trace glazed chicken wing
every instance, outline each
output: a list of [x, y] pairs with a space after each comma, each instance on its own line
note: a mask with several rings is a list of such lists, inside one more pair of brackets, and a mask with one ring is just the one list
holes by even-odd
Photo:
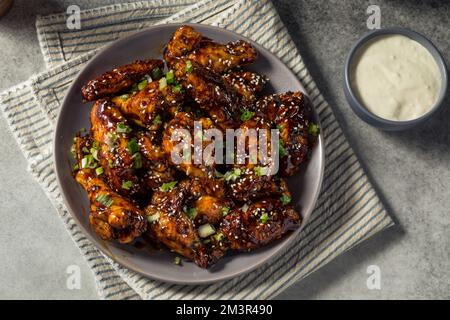
[[226, 84], [230, 87], [234, 88], [235, 91], [240, 100], [241, 107], [245, 107], [249, 108], [256, 102], [257, 98], [257, 94], [261, 92], [268, 80], [265, 76], [262, 76], [254, 72], [238, 70], [234, 70], [223, 75], [223, 79]]
[[255, 109], [257, 115], [263, 118], [275, 128], [279, 129], [280, 147], [280, 171], [283, 176], [292, 176], [298, 169], [301, 163], [305, 161], [316, 137], [310, 133], [310, 125], [315, 126], [311, 121], [311, 108], [310, 103], [304, 94], [300, 92], [286, 92], [288, 93], [277, 94], [261, 98], [256, 104]]
[[181, 90], [175, 90], [175, 86], [167, 85], [162, 87], [158, 81], [151, 81], [145, 88], [133, 95], [125, 95], [114, 97], [112, 100], [120, 109], [127, 118], [134, 121], [138, 125], [146, 128], [149, 130], [156, 130], [162, 125], [165, 114], [169, 113], [172, 115], [181, 109], [181, 106], [184, 99]]
[[164, 56], [167, 63], [172, 67], [172, 62], [178, 58], [185, 57], [203, 67], [220, 74], [232, 69], [246, 65], [255, 61], [257, 57], [257, 52], [248, 42], [242, 41], [233, 42], [226, 44], [221, 44], [214, 42], [209, 39], [205, 38], [193, 28], [189, 26], [183, 26], [176, 31], [167, 45]]
[[231, 249], [248, 251], [262, 247], [280, 238], [289, 231], [293, 230], [299, 226], [301, 222], [301, 217], [292, 206], [284, 206], [280, 200], [271, 198], [266, 199], [257, 201], [253, 203], [246, 209], [235, 209], [226, 216], [222, 222], [220, 227], [220, 231], [223, 236], [227, 246]]
[[201, 267], [206, 268], [220, 258], [225, 253], [215, 250], [211, 250], [201, 241], [193, 222], [188, 216], [183, 209], [186, 204], [186, 198], [190, 195], [189, 188], [190, 184], [181, 184], [169, 190], [162, 190], [156, 191], [153, 195], [151, 204], [144, 209], [149, 219], [148, 234], [154, 239], [162, 243], [172, 250], [192, 260]]
[[117, 94], [127, 89], [140, 80], [146, 75], [151, 75], [153, 70], [157, 68], [162, 69], [164, 68], [164, 63], [160, 60], [151, 59], [143, 61], [139, 60], [127, 65], [124, 65], [107, 72], [95, 79], [91, 80], [85, 85], [83, 86], [82, 91], [83, 98], [87, 101], [92, 101]]
[[98, 151], [97, 155], [99, 162], [103, 168], [108, 182], [113, 190], [125, 196], [136, 195], [140, 195], [145, 193], [139, 180], [138, 170], [142, 168], [142, 159], [136, 139], [131, 137], [131, 130], [127, 120], [113, 103], [109, 100], [98, 100], [94, 105], [91, 112], [91, 135], [93, 139], [98, 145]]
[[125, 243], [129, 243], [137, 237], [141, 235], [146, 229], [146, 223], [143, 212], [138, 209], [134, 203], [122, 197], [111, 189], [104, 181], [101, 174], [99, 175], [97, 170], [85, 166], [83, 162], [84, 154], [82, 150], [91, 144], [91, 139], [89, 136], [83, 137], [77, 136], [74, 142], [74, 150], [77, 162], [77, 168], [74, 173], [77, 181], [86, 191], [90, 202], [90, 213], [89, 220], [91, 225], [99, 236], [105, 240], [112, 240], [116, 239], [120, 242]]
[[187, 60], [183, 59], [178, 59], [173, 65], [176, 77], [186, 90], [188, 95], [205, 111], [206, 111], [214, 122], [223, 128], [230, 128], [238, 126], [239, 122], [240, 101], [234, 88], [225, 84], [221, 76], [214, 73], [196, 64], [192, 63], [192, 68], [188, 68], [189, 64]]

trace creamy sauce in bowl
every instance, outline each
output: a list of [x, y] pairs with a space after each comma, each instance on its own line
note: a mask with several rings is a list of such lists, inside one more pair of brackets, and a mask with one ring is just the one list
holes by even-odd
[[406, 121], [419, 118], [432, 109], [440, 94], [442, 78], [437, 63], [429, 51], [418, 42], [402, 35], [395, 34], [377, 36], [362, 47], [356, 56], [352, 65], [351, 78], [351, 85], [358, 99], [370, 112], [384, 119], [395, 121]]

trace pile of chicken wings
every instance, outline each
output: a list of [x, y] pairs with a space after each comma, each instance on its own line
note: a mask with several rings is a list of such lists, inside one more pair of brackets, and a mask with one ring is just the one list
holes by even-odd
[[[307, 158], [317, 138], [318, 128], [311, 120], [311, 107], [306, 97], [300, 91], [261, 96], [268, 78], [242, 68], [258, 59], [257, 51], [247, 42], [239, 41], [226, 44], [217, 43], [205, 37], [189, 25], [178, 28], [164, 49], [163, 60], [149, 59], [118, 67], [88, 82], [81, 90], [85, 102], [94, 102], [90, 115], [91, 129], [87, 132], [80, 132], [74, 139], [72, 151], [76, 161], [73, 171], [75, 179], [86, 190], [90, 203], [89, 221], [98, 236], [105, 240], [116, 240], [122, 243], [131, 243], [137, 238], [143, 236], [193, 261], [202, 268], [210, 267], [229, 250], [249, 251], [266, 245], [298, 227], [302, 217], [291, 204], [291, 195], [283, 178], [293, 175]], [[223, 132], [228, 129], [279, 129], [279, 172], [274, 175], [265, 174], [264, 165], [246, 160], [240, 164], [219, 164], [204, 161], [198, 164], [193, 161], [174, 162], [171, 155], [176, 143], [170, 138], [176, 129], [185, 129], [193, 133], [195, 120], [205, 129], [217, 129]], [[178, 256], [175, 261], [178, 265], [181, 261]]]

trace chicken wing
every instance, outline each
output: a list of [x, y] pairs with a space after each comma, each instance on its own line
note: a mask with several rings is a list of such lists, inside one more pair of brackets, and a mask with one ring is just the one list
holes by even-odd
[[280, 136], [280, 173], [285, 176], [291, 176], [297, 171], [301, 163], [305, 161], [316, 138], [313, 134], [311, 134], [309, 129], [312, 124], [311, 119], [311, 108], [310, 103], [304, 94], [300, 92], [286, 92], [288, 93], [277, 94], [264, 97], [257, 101], [255, 105], [256, 114], [271, 124], [273, 128], [278, 128]]
[[187, 59], [179, 59], [174, 62], [173, 67], [178, 80], [186, 90], [188, 95], [193, 98], [200, 108], [207, 112], [213, 121], [222, 128], [232, 128], [239, 125], [240, 106], [240, 102], [236, 92], [233, 87], [226, 85], [221, 76], [214, 73], [196, 64], [192, 64], [192, 68], [186, 68], [189, 64]]
[[77, 135], [74, 142], [74, 150], [77, 162], [77, 167], [74, 173], [76, 181], [86, 190], [90, 203], [90, 213], [89, 220], [96, 233], [104, 240], [112, 240], [116, 239], [120, 242], [124, 243], [128, 243], [145, 232], [147, 226], [143, 212], [138, 209], [134, 203], [122, 197], [111, 189], [104, 181], [101, 174], [99, 175], [97, 170], [87, 167], [83, 164], [84, 154], [83, 150], [90, 146], [92, 142], [89, 136], [82, 137]]
[[183, 209], [185, 207], [187, 198], [191, 196], [189, 183], [186, 184], [180, 183], [180, 185], [173, 187], [169, 190], [166, 189], [157, 191], [153, 194], [151, 204], [145, 208], [145, 212], [149, 218], [148, 232], [151, 238], [162, 243], [172, 250], [192, 260], [202, 268], [206, 268], [219, 259], [225, 253], [215, 250], [211, 250], [201, 241], [193, 222], [188, 216]]
[[223, 79], [226, 84], [230, 87], [234, 88], [238, 97], [239, 97], [241, 106], [243, 108], [249, 108], [256, 102], [257, 98], [257, 94], [261, 92], [268, 80], [266, 77], [250, 71], [234, 70], [223, 75]]
[[225, 44], [220, 44], [212, 41], [204, 37], [192, 27], [188, 26], [182, 26], [175, 32], [165, 49], [164, 57], [169, 66], [178, 58], [185, 57], [203, 67], [220, 74], [232, 69], [249, 64], [255, 61], [257, 57], [257, 51], [247, 42], [242, 40]]
[[174, 115], [177, 112], [181, 110], [182, 103], [184, 99], [184, 96], [181, 90], [175, 90], [175, 87], [170, 85], [163, 86], [162, 87], [158, 81], [152, 81], [140, 91], [133, 95], [125, 95], [114, 97], [112, 100], [120, 109], [127, 118], [134, 121], [138, 125], [146, 128], [149, 130], [157, 130], [163, 124], [163, 120], [166, 114]]
[[82, 88], [82, 92], [83, 98], [87, 101], [92, 101], [120, 93], [127, 89], [140, 80], [146, 75], [151, 75], [153, 70], [157, 68], [162, 69], [164, 68], [164, 64], [162, 60], [149, 59], [144, 61], [140, 60], [134, 62], [130, 64], [124, 65], [107, 72], [95, 79], [91, 80], [85, 85]]
[[299, 226], [301, 222], [301, 217], [292, 206], [284, 206], [280, 200], [271, 198], [257, 201], [244, 208], [235, 209], [226, 216], [222, 222], [219, 230], [224, 238], [225, 245], [231, 249], [247, 251], [259, 248], [268, 244], [280, 238], [289, 231], [293, 230]]
[[90, 118], [91, 122], [91, 136], [98, 145], [97, 157], [99, 162], [103, 168], [108, 182], [113, 190], [123, 195], [127, 196], [140, 195], [145, 194], [139, 179], [138, 170], [142, 168], [142, 159], [136, 139], [133, 139], [131, 135], [131, 128], [128, 123], [119, 110], [110, 100], [98, 100], [94, 105], [92, 109]]

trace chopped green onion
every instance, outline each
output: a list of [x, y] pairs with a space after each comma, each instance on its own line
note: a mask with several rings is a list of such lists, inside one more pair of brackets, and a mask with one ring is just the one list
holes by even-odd
[[196, 215], [197, 217], [197, 212], [196, 208], [187, 208], [186, 212], [188, 216], [191, 220], [195, 219]]
[[269, 219], [269, 215], [267, 213], [263, 213], [260, 218], [260, 220], [262, 223], [266, 223]]
[[97, 149], [93, 147], [90, 150], [91, 155], [95, 158], [94, 159], [98, 161], [99, 160], [98, 155], [98, 149]]
[[146, 79], [142, 80], [142, 81], [138, 83], [138, 90], [140, 91], [144, 89], [147, 85], [148, 84], [148, 80]]
[[238, 168], [236, 168], [232, 170], [225, 173], [224, 178], [227, 181], [234, 181], [240, 176], [241, 172], [242, 171]]
[[79, 165], [78, 164], [74, 164], [73, 169], [72, 167], [73, 171], [75, 171], [79, 169]]
[[224, 235], [220, 232], [216, 233], [213, 237], [217, 242], [219, 242], [223, 239]]
[[95, 171], [98, 176], [102, 174], [103, 174], [104, 171], [102, 167], [97, 167], [95, 170]]
[[76, 140], [74, 137], [74, 141], [72, 145], [71, 146], [70, 151], [73, 157], [76, 158]]
[[118, 97], [120, 98], [120, 99], [124, 101], [128, 99], [129, 98], [129, 94], [124, 94]]
[[107, 207], [109, 207], [113, 204], [113, 200], [111, 199], [109, 195], [105, 194], [100, 194], [96, 199], [98, 202]]
[[284, 125], [282, 124], [278, 124], [277, 127], [278, 130], [283, 130], [284, 129]]
[[251, 119], [255, 114], [255, 112], [243, 109], [242, 111], [241, 109], [241, 115], [240, 117], [241, 121], [246, 121]]
[[129, 126], [122, 122], [121, 122], [117, 123], [117, 125], [116, 132], [119, 133], [127, 133], [131, 132], [131, 128]]
[[123, 181], [122, 184], [122, 188], [126, 190], [130, 190], [133, 185], [132, 181]]
[[109, 159], [108, 162], [110, 168], [113, 168], [114, 164], [113, 165], [113, 160], [111, 159]]
[[156, 125], [160, 125], [162, 123], [161, 116], [158, 114], [153, 120], [153, 124]]
[[175, 79], [175, 75], [173, 70], [171, 70], [167, 72], [165, 76], [167, 83], [168, 84], [175, 84], [176, 80]]
[[88, 155], [86, 155], [82, 160], [82, 168], [89, 168], [94, 169], [96, 166], [95, 160], [93, 156], [90, 154]]
[[284, 194], [280, 197], [280, 201], [281, 201], [283, 205], [286, 205], [290, 203], [291, 201], [291, 197], [287, 196], [289, 195]]
[[263, 176], [267, 174], [267, 168], [265, 167], [256, 166], [254, 169], [255, 174], [258, 176]]
[[320, 129], [315, 123], [311, 122], [310, 121], [308, 128], [308, 133], [312, 135], [316, 136], [320, 133]]
[[279, 153], [280, 157], [284, 157], [287, 153], [282, 140], [280, 140], [279, 143]]
[[132, 155], [139, 151], [139, 146], [136, 139], [134, 138], [128, 142], [127, 147], [129, 151]]
[[165, 88], [166, 86], [167, 88], [167, 81], [165, 77], [164, 77], [160, 79], [159, 82], [159, 89], [161, 90]]
[[90, 153], [89, 149], [87, 147], [83, 147], [82, 149], [83, 153], [88, 154]]
[[177, 256], [174, 258], [174, 263], [177, 265], [181, 265], [181, 258]]
[[175, 187], [175, 186], [177, 183], [177, 181], [173, 181], [166, 183], [162, 184], [162, 187], [161, 185], [160, 190], [166, 192], [170, 190]]
[[113, 132], [108, 132], [107, 137], [107, 141], [106, 141], [108, 145], [110, 148], [114, 147], [114, 146], [117, 141], [117, 137], [118, 139], [117, 135]]
[[136, 83], [132, 85], [130, 93], [134, 93], [138, 91], [139, 91], [138, 84]]
[[228, 214], [230, 210], [230, 207], [222, 207], [221, 209], [223, 216], [229, 215]]
[[140, 153], [138, 152], [136, 152], [132, 157], [134, 161], [134, 163], [133, 165], [135, 169], [139, 169], [142, 168], [142, 158]]
[[162, 70], [158, 67], [152, 70], [152, 75], [151, 75], [153, 80], [157, 80], [161, 78], [162, 76]]
[[186, 63], [186, 67], [185, 69], [186, 73], [191, 73], [193, 70], [193, 66], [191, 61], [189, 59]]
[[157, 213], [149, 216], [147, 216], [147, 220], [149, 223], [153, 223], [159, 220], [160, 216], [160, 215], [161, 214]]
[[214, 227], [210, 224], [203, 224], [205, 225], [201, 225], [198, 230], [198, 233], [201, 238], [205, 238], [210, 236], [213, 235], [216, 231]]
[[172, 87], [172, 92], [174, 93], [178, 93], [182, 92], [182, 86], [179, 84], [176, 85]]

